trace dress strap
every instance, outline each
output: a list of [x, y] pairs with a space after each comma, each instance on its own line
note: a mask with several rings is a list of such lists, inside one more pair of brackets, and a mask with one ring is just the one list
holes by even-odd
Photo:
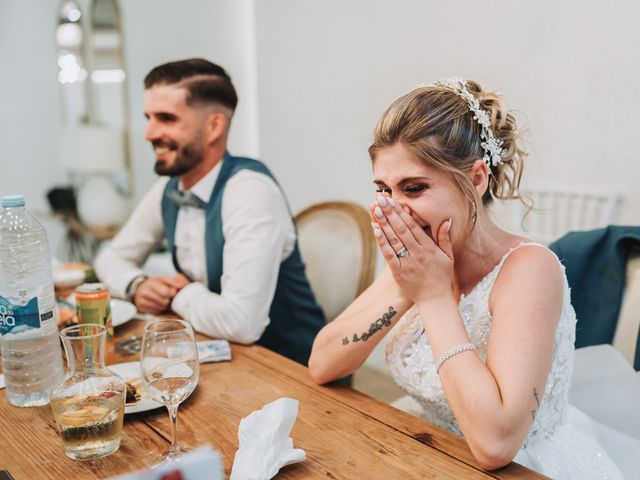
[[536, 246], [541, 247], [550, 251], [546, 246], [538, 242], [530, 241], [521, 241], [519, 244], [509, 249], [503, 256], [498, 264], [498, 270], [500, 270], [502, 266], [510, 254], [514, 251], [523, 247], [530, 246]]
[[566, 269], [555, 252], [554, 252], [545, 245], [538, 242], [532, 241], [521, 241], [517, 246], [510, 248], [508, 252], [504, 255], [498, 264], [496, 268], [497, 272], [496, 277], [509, 255], [514, 251], [522, 247], [531, 246], [535, 246], [540, 247], [551, 253], [558, 263], [562, 272]]

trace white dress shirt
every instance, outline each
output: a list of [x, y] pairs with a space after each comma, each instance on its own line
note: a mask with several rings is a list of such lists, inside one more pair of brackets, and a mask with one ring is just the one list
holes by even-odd
[[[208, 335], [242, 343], [253, 343], [259, 339], [269, 322], [269, 312], [275, 291], [280, 265], [292, 253], [295, 243], [295, 229], [282, 192], [269, 176], [249, 170], [242, 170], [229, 179], [223, 192], [221, 212], [224, 240], [221, 294], [212, 293], [206, 285], [205, 210], [191, 207], [180, 207], [177, 219], [175, 235], [176, 256], [180, 269], [194, 281], [180, 290], [171, 303], [172, 310], [191, 323], [195, 329]], [[126, 297], [126, 288], [132, 279], [144, 273], [140, 267], [165, 236], [160, 203], [168, 178], [161, 178], [142, 200], [113, 241], [100, 252], [94, 263], [98, 277], [111, 289], [113, 296]], [[191, 192], [205, 201], [209, 200], [221, 167], [222, 161], [191, 188]]]

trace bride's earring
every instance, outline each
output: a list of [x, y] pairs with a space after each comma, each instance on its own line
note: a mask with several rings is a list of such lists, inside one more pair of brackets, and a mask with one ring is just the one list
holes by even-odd
[[478, 214], [477, 213], [477, 202], [474, 200], [472, 200], [471, 203], [471, 213], [472, 227], [475, 226], [477, 219]]

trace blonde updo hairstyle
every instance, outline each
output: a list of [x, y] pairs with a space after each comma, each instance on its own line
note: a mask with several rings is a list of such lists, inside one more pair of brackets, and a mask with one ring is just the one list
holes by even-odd
[[[473, 223], [475, 224], [477, 208], [477, 198], [475, 189], [468, 175], [475, 161], [483, 158], [485, 153], [481, 145], [481, 127], [476, 120], [466, 101], [448, 88], [439, 86], [428, 86], [418, 88], [396, 100], [385, 112], [376, 126], [369, 152], [372, 162], [380, 149], [400, 143], [408, 147], [422, 162], [450, 173], [473, 206]], [[489, 167], [491, 172], [488, 187], [482, 198], [483, 205], [488, 206], [494, 199], [522, 199], [518, 191], [523, 168], [523, 160], [527, 154], [521, 145], [522, 138], [514, 116], [508, 112], [502, 99], [498, 94], [484, 90], [476, 81], [466, 81], [467, 88], [479, 101], [482, 109], [489, 113], [493, 135], [502, 142], [502, 162], [498, 165]]]

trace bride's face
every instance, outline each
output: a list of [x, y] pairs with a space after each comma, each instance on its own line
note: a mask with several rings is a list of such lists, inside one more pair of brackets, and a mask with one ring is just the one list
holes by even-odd
[[466, 230], [463, 226], [469, 222], [469, 202], [451, 175], [441, 170], [424, 164], [403, 144], [398, 143], [392, 146], [383, 148], [378, 151], [373, 163], [374, 179], [378, 192], [391, 197], [401, 206], [410, 213], [414, 220], [435, 240], [437, 236], [437, 231], [446, 220], [452, 218], [452, 239], [455, 243], [456, 232], [461, 233]]

